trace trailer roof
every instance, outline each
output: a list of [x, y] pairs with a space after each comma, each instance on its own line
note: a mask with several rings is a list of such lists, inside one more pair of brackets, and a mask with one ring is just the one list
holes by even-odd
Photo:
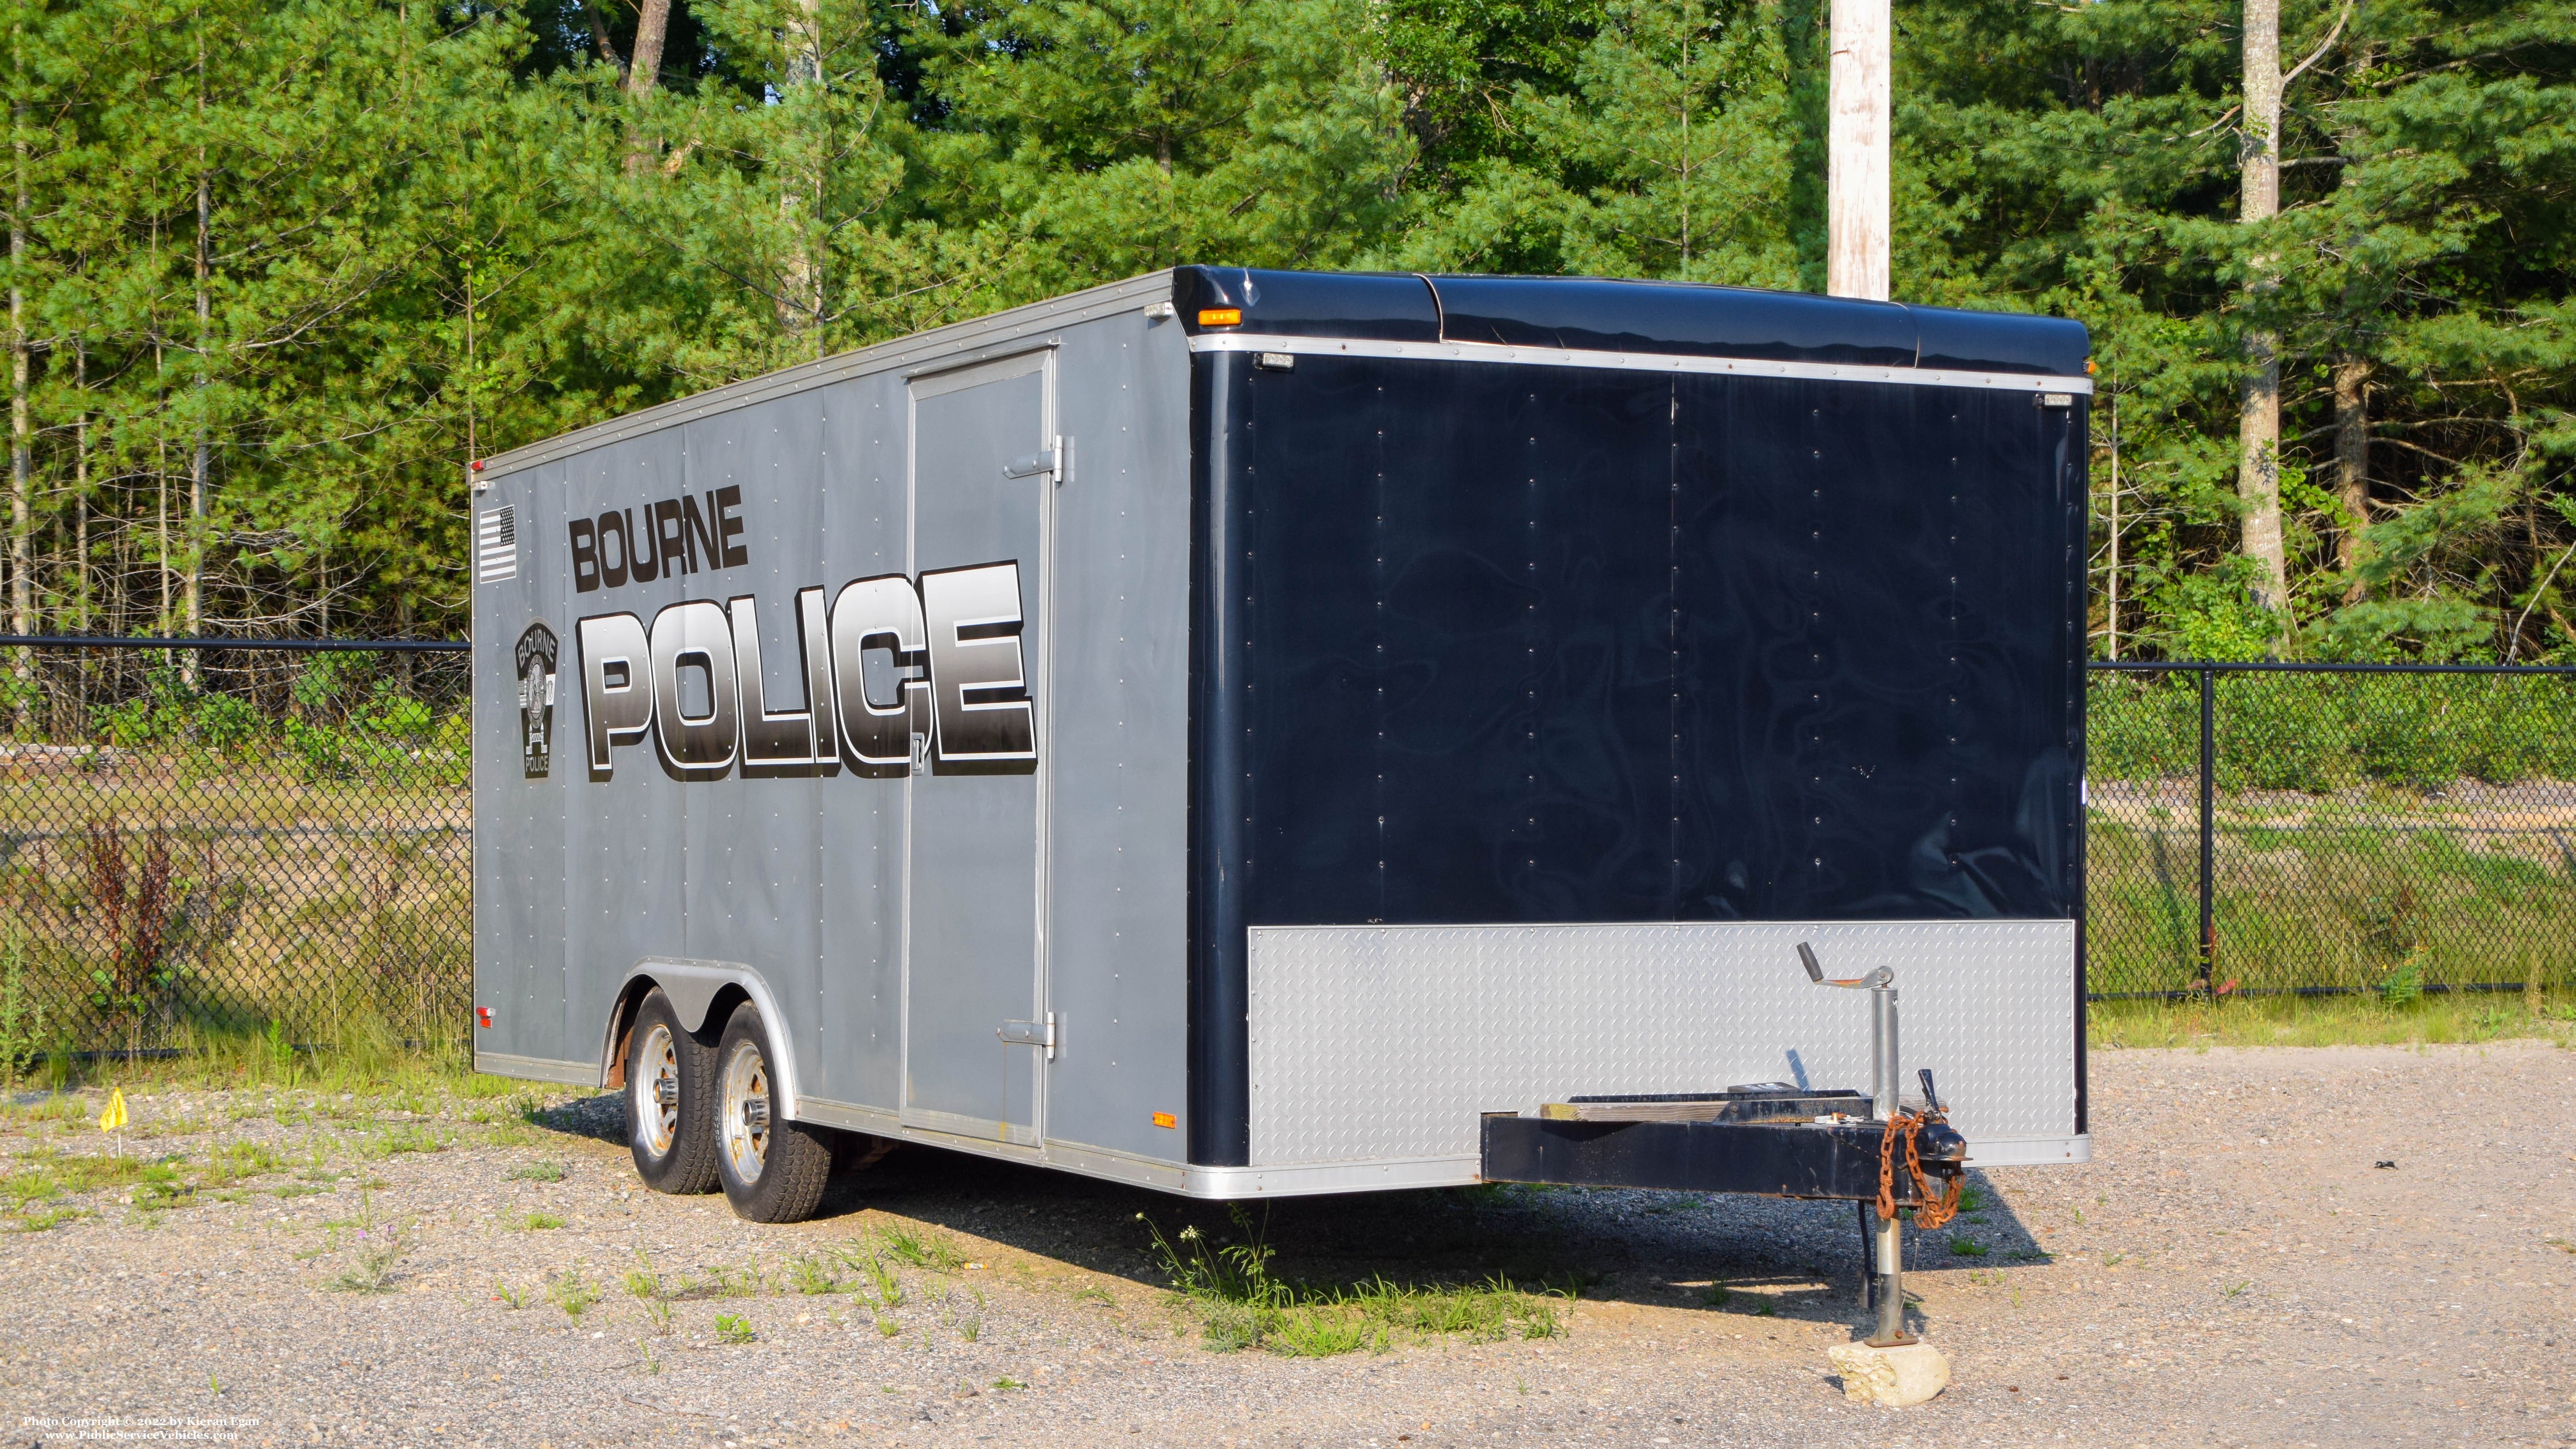
[[906, 336], [694, 394], [483, 459], [483, 476], [494, 478], [711, 415], [860, 376], [933, 364], [941, 368], [972, 363], [984, 354], [1014, 351], [1027, 336], [1171, 298], [1172, 270], [1163, 270]]
[[[1192, 337], [1345, 338], [1387, 344], [1474, 344], [1559, 353], [1743, 359], [1756, 362], [2064, 379], [2081, 387], [2090, 343], [2084, 325], [2070, 319], [1940, 308], [1701, 284], [1590, 278], [1302, 272], [1191, 265], [1157, 272], [907, 336], [678, 399], [482, 460], [485, 477], [494, 478], [713, 414], [884, 370], [961, 364], [1015, 347], [1033, 334], [1168, 299]], [[1203, 321], [1202, 313], [1236, 313], [1232, 323]]]
[[[1188, 266], [1174, 271], [1174, 299], [1189, 330], [1431, 343], [1475, 343], [1527, 348], [2047, 376], [2083, 376], [2089, 348], [2086, 328], [2072, 319], [1960, 310], [1691, 283], [1555, 277], [1310, 273]], [[1239, 313], [1239, 323], [1213, 329], [1200, 321], [1203, 310]]]

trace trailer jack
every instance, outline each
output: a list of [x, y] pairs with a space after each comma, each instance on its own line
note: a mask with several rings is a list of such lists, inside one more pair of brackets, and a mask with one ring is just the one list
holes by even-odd
[[1884, 967], [1860, 979], [1830, 980], [1804, 942], [1797, 951], [1813, 982], [1871, 992], [1873, 1082], [1868, 1096], [1851, 1089], [1803, 1090], [1779, 1082], [1739, 1086], [1712, 1093], [1574, 1097], [1542, 1106], [1535, 1117], [1495, 1112], [1482, 1117], [1482, 1176], [1489, 1181], [1604, 1186], [1854, 1201], [1865, 1242], [1864, 1305], [1876, 1313], [1870, 1345], [1887, 1348], [1917, 1341], [1904, 1327], [1901, 1273], [1903, 1212], [1911, 1208], [1920, 1227], [1936, 1227], [1956, 1212], [1968, 1144], [1948, 1123], [1928, 1069], [1920, 1073], [1925, 1099], [1922, 1112], [1906, 1109], [1900, 1101], [1897, 994], [1892, 970]]

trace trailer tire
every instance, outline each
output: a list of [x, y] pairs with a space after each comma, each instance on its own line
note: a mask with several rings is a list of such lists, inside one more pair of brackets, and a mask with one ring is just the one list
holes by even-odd
[[757, 1008], [746, 1000], [734, 1010], [715, 1051], [714, 1137], [717, 1176], [737, 1216], [762, 1224], [802, 1221], [817, 1209], [830, 1179], [833, 1153], [828, 1130], [784, 1118], [776, 1112], [774, 1052]]
[[714, 1134], [716, 1053], [685, 1028], [668, 996], [657, 986], [641, 1002], [628, 1038], [624, 1099], [630, 1148], [640, 1179], [653, 1190], [674, 1195], [706, 1194], [718, 1185]]

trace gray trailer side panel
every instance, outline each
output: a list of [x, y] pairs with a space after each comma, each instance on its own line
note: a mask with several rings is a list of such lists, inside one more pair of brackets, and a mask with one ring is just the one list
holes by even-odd
[[[578, 769], [578, 745], [565, 749], [561, 734], [579, 712], [557, 697], [549, 775], [526, 778], [522, 763], [516, 644], [533, 623], [542, 622], [556, 635], [559, 660], [569, 655], [571, 623], [550, 591], [551, 579], [532, 563], [533, 538], [558, 527], [565, 467], [550, 464], [474, 500], [477, 515], [509, 509], [517, 549], [508, 579], [478, 578], [473, 586], [475, 638], [489, 643], [474, 654], [472, 779], [475, 808], [473, 843], [477, 889], [472, 892], [474, 1001], [492, 1012], [492, 1025], [476, 1032], [478, 1054], [527, 1064], [524, 1075], [584, 1053], [566, 1051], [562, 1033], [565, 962], [563, 933], [564, 833], [568, 773]], [[525, 887], [504, 891], [481, 888], [494, 870], [527, 871]]]
[[[820, 1099], [894, 1109], [899, 1093], [904, 790], [901, 782], [856, 778], [845, 772], [822, 782], [816, 796], [825, 826], [822, 894], [817, 915], [827, 969], [820, 973], [819, 1043], [807, 1090]], [[882, 374], [831, 385], [814, 393], [823, 411], [819, 537], [825, 568], [808, 581], [834, 591], [851, 579], [903, 573], [908, 568], [902, 389], [899, 377]]]
[[[1188, 362], [1182, 329], [1140, 311], [1168, 287], [1156, 277], [814, 366], [740, 385], [521, 452], [481, 501], [532, 502], [522, 590], [477, 589], [477, 638], [499, 642], [538, 613], [562, 635], [557, 758], [552, 825], [527, 817], [511, 746], [515, 707], [506, 649], [485, 650], [477, 799], [491, 853], [478, 872], [478, 1002], [516, 1001], [477, 1042], [484, 1069], [557, 1080], [599, 1080], [599, 1048], [617, 990], [638, 972], [755, 975], [775, 1010], [801, 1114], [828, 1123], [1049, 1161], [1077, 1171], [1178, 1188], [1185, 1102], [1188, 532]], [[1044, 906], [1026, 893], [1030, 923], [1044, 922], [1047, 997], [1027, 996], [1026, 1014], [1058, 1013], [1059, 1052], [1003, 1045], [985, 1009], [943, 1024], [947, 1047], [1045, 1081], [1043, 1148], [900, 1126], [907, 888], [967, 911], [991, 906], [989, 881], [906, 879], [907, 804], [927, 780], [866, 778], [854, 772], [681, 781], [649, 741], [615, 748], [607, 779], [588, 772], [576, 625], [581, 616], [630, 611], [648, 632], [658, 611], [683, 600], [755, 599], [768, 708], [803, 708], [794, 600], [797, 589], [975, 561], [914, 556], [908, 420], [914, 378], [1034, 351], [1048, 355], [1058, 391], [1050, 428], [1069, 438], [1070, 469], [1014, 485], [1045, 492], [1054, 520], [1026, 581], [1050, 828], [1025, 846], [1055, 877]], [[575, 592], [564, 543], [567, 521], [632, 508], [640, 533], [652, 500], [739, 486], [749, 563]]]
[[1179, 325], [1130, 312], [1068, 331], [1058, 365], [1058, 415], [1072, 443], [1072, 470], [1055, 495], [1050, 834], [1049, 990], [1062, 1044], [1051, 1068], [1047, 1137], [1171, 1163], [1182, 1159], [1185, 1133], [1187, 763], [1190, 500], [1187, 353]]

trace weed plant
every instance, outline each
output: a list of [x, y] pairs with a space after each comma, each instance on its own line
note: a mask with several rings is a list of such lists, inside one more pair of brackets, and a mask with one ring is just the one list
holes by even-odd
[[1400, 1341], [1460, 1336], [1485, 1341], [1554, 1337], [1564, 1332], [1556, 1293], [1531, 1293], [1500, 1277], [1467, 1284], [1400, 1284], [1379, 1276], [1360, 1284], [1322, 1287], [1293, 1283], [1277, 1276], [1262, 1228], [1239, 1203], [1227, 1209], [1241, 1239], [1218, 1247], [1191, 1225], [1170, 1239], [1151, 1218], [1141, 1214], [1160, 1268], [1200, 1326], [1205, 1344], [1222, 1352], [1254, 1347], [1287, 1357], [1326, 1357], [1358, 1351], [1382, 1352]]
[[389, 1292], [393, 1285], [393, 1268], [407, 1250], [399, 1229], [387, 1226], [368, 1225], [359, 1227], [354, 1236], [354, 1260], [329, 1280], [328, 1286], [335, 1290], [365, 1294]]
[[905, 1265], [943, 1273], [953, 1273], [962, 1268], [965, 1260], [945, 1239], [898, 1225], [881, 1230], [879, 1240], [886, 1253]]
[[600, 1295], [598, 1288], [577, 1271], [568, 1269], [548, 1284], [548, 1297], [569, 1317], [578, 1321], [586, 1310], [597, 1302]]

